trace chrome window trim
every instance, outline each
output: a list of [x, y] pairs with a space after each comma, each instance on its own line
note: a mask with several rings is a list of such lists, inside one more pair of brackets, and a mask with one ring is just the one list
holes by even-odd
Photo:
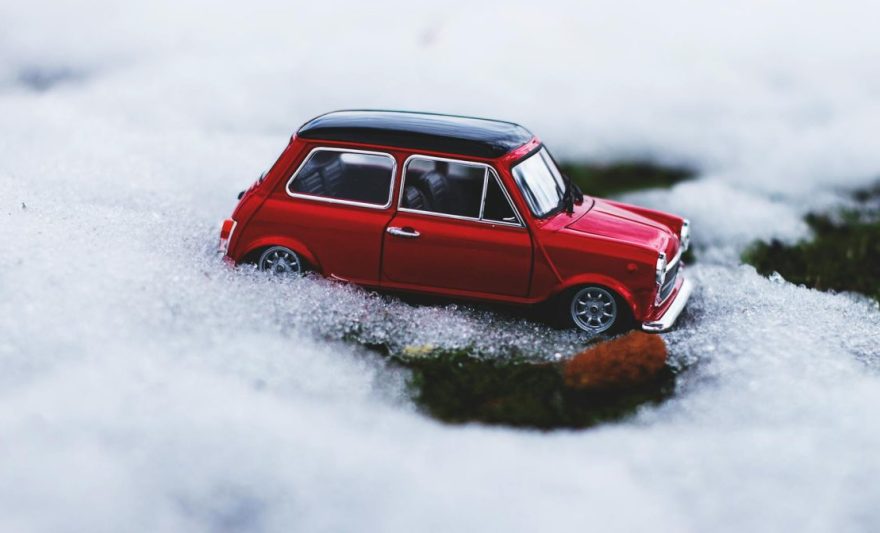
[[[509, 193], [494, 168], [489, 166], [489, 170], [503, 194], [512, 210], [518, 222], [516, 224], [503, 221], [495, 221], [489, 220], [485, 222], [521, 227], [525, 227], [525, 224], [516, 207]], [[485, 196], [488, 189], [488, 184], [484, 188], [484, 193], [483, 202], [485, 202]]]
[[[406, 158], [402, 167], [397, 210], [401, 212], [421, 214], [432, 216], [469, 221], [487, 224], [521, 228], [525, 228], [525, 223], [500, 178], [494, 168], [486, 163], [462, 160], [419, 154], [412, 154]], [[405, 186], [407, 166], [414, 159], [421, 159], [460, 164], [468, 166], [485, 168], [479, 218], [429, 211], [425, 211], [402, 207], [403, 191]], [[502, 191], [517, 219], [518, 223], [482, 219], [488, 183], [488, 174], [491, 173]]]
[[480, 207], [479, 212], [478, 219], [483, 220], [484, 215], [485, 203], [488, 186], [488, 177], [489, 171], [486, 167], [483, 174], [483, 185], [481, 193]]
[[[391, 206], [393, 199], [393, 193], [396, 175], [397, 165], [397, 160], [392, 154], [385, 152], [354, 149], [322, 146], [318, 146], [309, 151], [309, 152], [291, 176], [285, 187], [286, 194], [291, 197], [336, 204], [356, 206], [382, 210], [387, 209]], [[392, 162], [391, 173], [391, 178], [388, 191], [388, 198], [385, 205], [313, 195], [294, 192], [291, 191], [291, 185], [302, 169], [308, 162], [314, 154], [319, 151], [326, 151], [344, 153], [350, 153], [381, 156], [389, 158]]]

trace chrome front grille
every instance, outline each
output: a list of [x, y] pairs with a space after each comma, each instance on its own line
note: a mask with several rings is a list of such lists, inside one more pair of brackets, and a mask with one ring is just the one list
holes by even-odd
[[675, 286], [678, 272], [681, 264], [681, 261], [676, 261], [668, 270], [663, 284], [660, 289], [659, 294], [659, 301], [665, 301], [671, 293]]

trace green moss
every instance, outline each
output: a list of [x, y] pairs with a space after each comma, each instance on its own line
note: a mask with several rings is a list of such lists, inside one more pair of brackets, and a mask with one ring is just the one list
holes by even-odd
[[586, 194], [603, 197], [636, 190], [655, 188], [667, 188], [675, 184], [689, 179], [694, 176], [694, 171], [688, 168], [677, 166], [665, 166], [645, 161], [634, 161], [605, 164], [566, 162], [560, 164], [561, 170], [569, 176]]
[[880, 182], [879, 182], [873, 186], [862, 189], [857, 190], [853, 193], [853, 197], [859, 202], [866, 204], [866, 203], [880, 199]]
[[[814, 232], [813, 238], [790, 245], [777, 241], [754, 243], [743, 255], [743, 260], [752, 265], [763, 275], [768, 275], [775, 271], [791, 282], [822, 290], [855, 291], [880, 300], [880, 222], [876, 208], [866, 206], [861, 209], [849, 209], [833, 214], [810, 214], [805, 219]], [[872, 190], [861, 191], [855, 195], [857, 201], [866, 202], [880, 195], [880, 186]]]
[[588, 427], [604, 421], [617, 420], [632, 414], [641, 404], [659, 402], [671, 394], [674, 384], [674, 376], [668, 369], [654, 382], [644, 386], [627, 390], [600, 393], [578, 391], [565, 387], [560, 364], [523, 361], [484, 360], [472, 357], [465, 351], [456, 351], [414, 358], [395, 358], [398, 363], [412, 370], [410, 385], [413, 400], [429, 415], [443, 421], [453, 423], [478, 422], [544, 429]]

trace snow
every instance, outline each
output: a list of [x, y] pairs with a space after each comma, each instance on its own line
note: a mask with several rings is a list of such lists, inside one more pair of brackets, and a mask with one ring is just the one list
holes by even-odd
[[[867, 2], [667, 2], [509, 3], [417, 5], [388, 1], [370, 5], [182, 2], [119, 3], [88, 0], [0, 4], [0, 270], [0, 531], [475, 530], [743, 531], [877, 529], [880, 431], [873, 408], [880, 402], [880, 309], [860, 296], [822, 293], [762, 278], [736, 260], [740, 248], [757, 237], [799, 238], [807, 233], [800, 216], [809, 209], [841, 202], [842, 191], [873, 182], [880, 168], [880, 138], [873, 133], [880, 115], [876, 6]], [[520, 353], [543, 357], [572, 349], [580, 339], [511, 315], [460, 306], [415, 306], [317, 279], [283, 284], [247, 270], [230, 271], [213, 256], [219, 221], [231, 212], [236, 194], [272, 162], [295, 127], [315, 114], [342, 107], [392, 107], [493, 116], [519, 121], [543, 137], [558, 155], [608, 160], [635, 155], [697, 166], [700, 180], [628, 198], [690, 216], [702, 261], [688, 270], [699, 286], [679, 329], [665, 336], [677, 362], [687, 366], [673, 399], [627, 420], [588, 431], [535, 432], [439, 424], [416, 412], [406, 397], [405, 376], [349, 340], [473, 348], [492, 357]]]

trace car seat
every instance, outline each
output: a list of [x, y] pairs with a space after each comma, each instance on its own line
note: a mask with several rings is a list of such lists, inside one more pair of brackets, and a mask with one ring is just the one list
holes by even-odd
[[296, 192], [320, 196], [333, 197], [339, 197], [344, 181], [345, 168], [339, 153], [333, 152], [320, 152], [313, 155], [302, 172], [294, 179], [293, 187]]
[[404, 206], [408, 208], [450, 214], [457, 214], [459, 209], [456, 195], [450, 186], [448, 177], [436, 171], [430, 171], [423, 174], [409, 177], [408, 182], [404, 190]]

